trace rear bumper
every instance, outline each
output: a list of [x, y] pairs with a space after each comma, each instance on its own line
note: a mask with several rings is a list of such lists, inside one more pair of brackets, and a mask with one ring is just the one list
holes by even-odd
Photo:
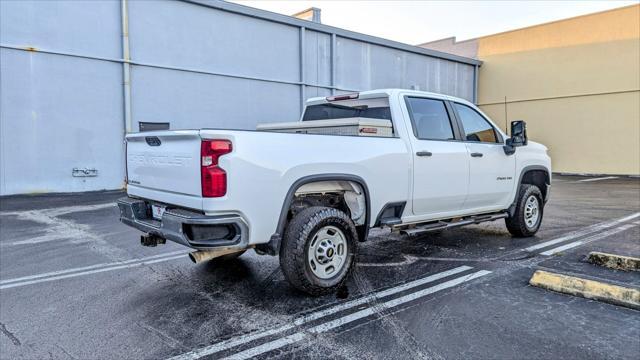
[[151, 202], [128, 197], [124, 197], [117, 201], [120, 212], [120, 221], [143, 232], [158, 236], [198, 250], [208, 250], [214, 248], [234, 248], [243, 249], [247, 247], [247, 241], [248, 227], [246, 223], [240, 216], [232, 215], [207, 216], [197, 212], [184, 209], [167, 207], [160, 221], [150, 216], [150, 210]]

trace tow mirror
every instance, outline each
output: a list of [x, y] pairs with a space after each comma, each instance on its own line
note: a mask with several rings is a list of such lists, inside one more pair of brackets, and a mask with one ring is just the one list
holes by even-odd
[[527, 145], [528, 141], [526, 130], [526, 122], [521, 120], [511, 122], [511, 137], [506, 140], [504, 148], [505, 154], [511, 155], [515, 152], [515, 148], [519, 146], [523, 146]]
[[526, 122], [521, 120], [511, 122], [511, 134], [512, 146], [526, 146], [528, 141], [526, 131]]

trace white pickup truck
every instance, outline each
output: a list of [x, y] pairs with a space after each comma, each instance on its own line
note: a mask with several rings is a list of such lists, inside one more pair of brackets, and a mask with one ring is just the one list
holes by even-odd
[[279, 255], [283, 273], [294, 287], [313, 295], [327, 294], [341, 286], [354, 266], [357, 243], [366, 240], [370, 227], [387, 227], [410, 234], [425, 232], [504, 218], [509, 231], [516, 237], [532, 236], [539, 229], [551, 182], [551, 166], [546, 147], [527, 140], [525, 123], [521, 121], [512, 122], [510, 138], [472, 103], [455, 97], [431, 93], [397, 89], [384, 89], [308, 100], [300, 125], [310, 121], [352, 118], [388, 121], [390, 130], [386, 136], [375, 136], [375, 128], [361, 128], [362, 136], [352, 136], [286, 132], [204, 129], [135, 133], [126, 136], [127, 197], [118, 200], [121, 221], [142, 231], [142, 245], [154, 246], [168, 239], [197, 250], [189, 255], [195, 263], [217, 257], [232, 258], [252, 248], [259, 254]]

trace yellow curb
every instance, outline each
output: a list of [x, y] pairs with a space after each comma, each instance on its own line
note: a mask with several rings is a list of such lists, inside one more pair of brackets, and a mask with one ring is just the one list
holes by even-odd
[[640, 271], [640, 258], [631, 257], [613, 254], [598, 252], [590, 252], [588, 256], [588, 261], [593, 264], [602, 266], [607, 267], [612, 269], [630, 271]]
[[576, 277], [553, 273], [541, 270], [537, 270], [530, 279], [529, 283], [533, 286], [539, 287], [557, 292], [586, 298], [605, 302], [630, 308], [640, 310], [640, 290], [632, 288], [627, 288], [596, 281], [584, 279]]

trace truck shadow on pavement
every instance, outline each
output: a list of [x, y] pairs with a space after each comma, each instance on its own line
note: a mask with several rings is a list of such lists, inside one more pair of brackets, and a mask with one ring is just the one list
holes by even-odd
[[[298, 316], [318, 308], [332, 305], [343, 300], [334, 294], [321, 297], [311, 297], [296, 290], [287, 283], [280, 269], [277, 257], [259, 256], [252, 252], [248, 252], [239, 258], [228, 261], [213, 261], [195, 266], [178, 266], [164, 269], [157, 275], [161, 277], [153, 286], [145, 286], [144, 290], [131, 297], [128, 309], [143, 312], [144, 323], [160, 331], [166, 336], [181, 340], [181, 346], [196, 347], [203, 345], [191, 339], [207, 339], [220, 341], [235, 336], [265, 329], [291, 322]], [[504, 231], [484, 226], [428, 234], [418, 237], [412, 237], [386, 232], [374, 232], [368, 242], [359, 243], [358, 264], [342, 295], [348, 294], [350, 298], [359, 297], [377, 289], [388, 287], [452, 267], [452, 263], [432, 261], [435, 257], [468, 257], [480, 261], [495, 255], [501, 248], [506, 249], [522, 245]], [[149, 299], [154, 299], [153, 306], [149, 306]]]
[[384, 232], [372, 235], [366, 243], [360, 244], [359, 251], [359, 262], [361, 266], [382, 266], [386, 263], [396, 266], [422, 259], [449, 258], [453, 257], [468, 258], [480, 261], [490, 259], [522, 246], [523, 243], [521, 239], [514, 238], [505, 230], [496, 226], [480, 225], [446, 231], [426, 233], [418, 236], [410, 236]]
[[[166, 338], [180, 339], [181, 346], [187, 348], [201, 347], [203, 339], [210, 342], [223, 340], [227, 338], [257, 331], [291, 322], [299, 314], [336, 301], [335, 295], [314, 298], [297, 291], [288, 284], [278, 266], [276, 258], [268, 262], [254, 254], [245, 254], [240, 258], [224, 262], [214, 261], [191, 268], [175, 268], [170, 271], [163, 270], [161, 279], [152, 286], [145, 286], [143, 290], [132, 294], [125, 308], [132, 312], [142, 312], [137, 315], [146, 326], [157, 330]], [[166, 357], [166, 353], [158, 353], [158, 357]]]

